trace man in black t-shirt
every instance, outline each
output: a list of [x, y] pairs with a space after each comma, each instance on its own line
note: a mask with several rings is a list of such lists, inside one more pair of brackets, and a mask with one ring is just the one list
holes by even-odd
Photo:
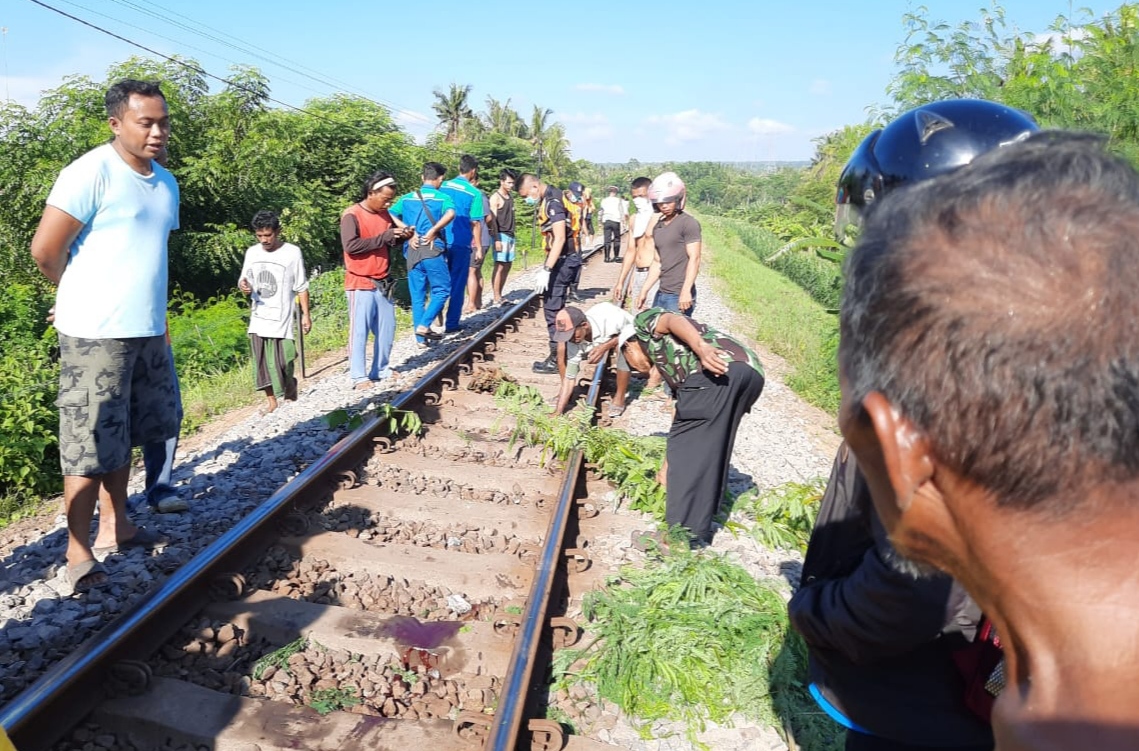
[[556, 329], [555, 319], [558, 312], [565, 307], [569, 287], [574, 281], [581, 265], [581, 258], [575, 245], [569, 216], [563, 202], [563, 191], [540, 181], [536, 175], [524, 172], [517, 180], [516, 189], [520, 197], [529, 205], [538, 205], [539, 228], [543, 236], [546, 256], [542, 267], [539, 271], [535, 289], [543, 295], [544, 313], [550, 337], [548, 358], [534, 363], [533, 370], [539, 373], [559, 373], [558, 344], [552, 339]]

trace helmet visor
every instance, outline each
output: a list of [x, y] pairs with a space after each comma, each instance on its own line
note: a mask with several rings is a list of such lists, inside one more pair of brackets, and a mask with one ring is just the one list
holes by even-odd
[[839, 203], [836, 207], [834, 226], [834, 232], [836, 240], [843, 245], [853, 245], [857, 238], [862, 222], [862, 207], [849, 203]]

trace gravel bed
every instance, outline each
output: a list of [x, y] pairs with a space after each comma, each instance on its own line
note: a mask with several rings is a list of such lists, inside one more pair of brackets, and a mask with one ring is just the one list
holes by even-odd
[[[749, 415], [745, 416], [738, 431], [729, 478], [730, 489], [737, 494], [755, 486], [763, 491], [789, 482], [804, 482], [827, 476], [840, 441], [833, 417], [807, 404], [784, 384], [783, 378], [789, 369], [785, 362], [761, 346], [753, 346], [765, 366], [766, 382], [762, 395]], [[653, 738], [648, 740], [617, 709], [581, 686], [575, 686], [567, 694], [551, 697], [580, 731], [599, 741], [635, 751], [696, 751], [699, 747], [686, 740], [686, 728], [678, 723], [658, 722], [650, 728]], [[790, 586], [798, 581], [802, 558], [797, 551], [769, 550], [747, 535], [735, 535], [721, 529], [716, 534], [710, 549], [724, 554], [759, 578], [773, 580], [790, 594]], [[774, 729], [737, 716], [729, 727], [711, 723], [697, 736], [700, 742], [719, 751], [787, 751], [787, 745]], [[671, 406], [664, 402], [630, 398], [625, 414], [612, 425], [637, 435], [666, 435], [672, 420]], [[715, 292], [715, 282], [704, 275], [697, 277], [697, 320], [740, 336], [748, 328], [739, 322]], [[644, 561], [644, 554], [634, 549], [630, 540], [609, 536], [591, 540], [594, 558], [618, 565]], [[618, 506], [611, 496], [600, 505], [603, 513], [631, 514], [645, 518], [647, 529], [652, 525], [647, 516]], [[746, 520], [733, 516], [738, 523]]]
[[[463, 331], [425, 350], [409, 334], [397, 340], [392, 353], [394, 376], [365, 393], [351, 389], [345, 361], [338, 361], [302, 384], [297, 402], [283, 402], [275, 412], [264, 416], [252, 407], [218, 419], [227, 425], [224, 430], [208, 430], [208, 439], [193, 437], [183, 443], [194, 448], [180, 451], [172, 480], [190, 504], [190, 511], [180, 514], [156, 514], [143, 503], [131, 512], [135, 523], [160, 530], [171, 542], [159, 550], [128, 549], [106, 559], [111, 584], [101, 590], [75, 598], [63, 576], [66, 533], [63, 515], [47, 514], [0, 529], [0, 703], [11, 699], [54, 662], [70, 653], [77, 645], [130, 606], [145, 593], [327, 451], [348, 429], [327, 427], [321, 418], [335, 409], [363, 410], [394, 397], [495, 318], [495, 310], [484, 310], [463, 318]], [[530, 285], [533, 271], [515, 273], [509, 282], [506, 297], [512, 304], [521, 301]], [[131, 502], [138, 503], [143, 479], [140, 468], [130, 482]], [[514, 463], [511, 457], [495, 456], [491, 462]]]
[[[426, 351], [407, 336], [397, 342], [392, 354], [397, 373], [365, 396], [349, 389], [345, 363], [338, 364], [303, 384], [299, 400], [263, 417], [250, 410], [193, 450], [181, 453], [173, 478], [192, 504], [189, 513], [159, 516], [142, 507], [134, 512], [136, 522], [161, 529], [172, 542], [159, 552], [132, 550], [109, 559], [110, 587], [73, 599], [59, 572], [66, 541], [61, 519], [48, 516], [0, 529], [0, 683], [4, 702], [107, 622], [326, 451], [346, 431], [326, 428], [320, 418], [334, 409], [359, 410], [395, 395], [459, 344], [454, 336]], [[737, 439], [729, 484], [737, 493], [754, 485], [762, 489], [826, 475], [839, 440], [832, 417], [804, 403], [781, 382], [787, 367], [776, 357], [757, 346], [767, 372], [766, 388], [752, 413], [743, 420]], [[387, 607], [393, 612], [420, 617], [437, 610], [450, 592], [426, 592], [416, 583], [347, 575], [323, 591], [286, 554], [247, 574], [248, 583], [309, 600], [362, 608]], [[637, 751], [695, 748], [684, 739], [684, 729], [659, 723], [652, 730], [659, 740], [644, 740], [632, 725], [592, 697], [580, 692], [571, 698], [583, 722], [579, 727], [601, 741]], [[719, 532], [711, 548], [727, 553], [758, 577], [798, 578], [798, 554], [767, 550], [751, 538]], [[709, 726], [699, 740], [715, 749], [787, 749], [774, 730], [741, 720], [732, 727]], [[665, 434], [672, 417], [667, 405], [631, 399], [626, 413], [614, 426], [639, 434]], [[720, 302], [710, 279], [700, 276], [696, 319], [739, 333], [729, 309]], [[64, 748], [88, 751], [134, 749], [130, 742], [94, 735], [96, 729], [81, 727]], [[644, 559], [627, 540], [605, 538], [592, 541], [596, 555], [613, 564]], [[531, 463], [538, 451], [482, 456], [488, 465]], [[511, 300], [519, 300], [532, 273], [515, 273], [509, 286]], [[493, 319], [486, 311], [467, 318], [470, 330], [478, 330]], [[383, 482], [383, 470], [365, 473], [363, 482]], [[515, 504], [518, 495], [512, 492], [488, 500]], [[424, 486], [423, 492], [455, 492], [454, 488]], [[606, 503], [605, 513], [630, 513]], [[132, 479], [132, 493], [140, 489], [141, 475]]]

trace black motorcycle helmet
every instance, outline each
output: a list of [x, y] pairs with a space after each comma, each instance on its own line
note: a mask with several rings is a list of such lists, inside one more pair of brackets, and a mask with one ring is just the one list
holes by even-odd
[[845, 239], [848, 227], [860, 224], [862, 210], [877, 198], [898, 186], [936, 176], [969, 163], [977, 156], [992, 149], [1021, 140], [1040, 128], [1027, 113], [991, 101], [971, 99], [941, 101], [921, 106], [904, 113], [883, 128], [870, 133], [853, 152], [838, 181], [836, 203], [835, 233], [840, 242]]

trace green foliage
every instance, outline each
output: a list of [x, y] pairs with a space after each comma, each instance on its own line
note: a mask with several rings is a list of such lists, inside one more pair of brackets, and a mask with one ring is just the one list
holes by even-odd
[[48, 326], [46, 319], [53, 297], [40, 285], [29, 282], [15, 282], [5, 283], [4, 295], [0, 295], [0, 351], [11, 353], [27, 349], [37, 349], [41, 339]]
[[666, 439], [659, 436], [638, 437], [616, 429], [591, 428], [584, 436], [584, 448], [587, 461], [595, 467], [598, 473], [614, 484], [619, 494], [629, 502], [630, 508], [648, 513], [659, 522], [664, 522], [666, 490], [656, 479], [656, 475], [662, 464], [665, 455]]
[[240, 365], [249, 360], [250, 354], [247, 330], [248, 326], [248, 303], [240, 293], [199, 301], [188, 293], [176, 290], [171, 297], [170, 308], [173, 314], [168, 317], [169, 332], [177, 369], [181, 378], [190, 381], [205, 379]]
[[664, 520], [665, 490], [655, 479], [664, 457], [665, 441], [662, 437], [638, 437], [625, 432], [591, 425], [591, 414], [585, 410], [575, 410], [563, 416], [552, 415], [542, 395], [534, 387], [503, 381], [496, 392], [496, 405], [516, 420], [510, 440], [543, 447], [543, 455], [563, 460], [575, 449], [582, 449], [586, 459], [600, 475], [613, 483], [621, 496], [629, 501], [631, 508], [649, 513], [660, 522]]
[[1139, 110], [1135, 105], [1139, 91], [1134, 74], [1139, 56], [1139, 4], [1123, 2], [1116, 11], [1094, 18], [1089, 8], [1078, 9], [1075, 18], [1058, 15], [1046, 36], [1020, 30], [1006, 18], [1005, 9], [995, 2], [980, 10], [979, 20], [963, 20], [953, 24], [930, 18], [928, 8], [922, 6], [902, 17], [907, 35], [894, 54], [899, 70], [887, 89], [894, 102], [880, 112], [886, 118], [906, 109], [950, 96], [988, 98], [1031, 113], [1043, 126], [1094, 131], [1107, 134], [1114, 149], [1135, 164], [1139, 164]]
[[319, 689], [312, 692], [307, 705], [322, 715], [326, 715], [334, 711], [345, 709], [361, 704], [362, 700], [357, 694], [358, 688], [354, 686], [345, 686], [338, 688]]
[[808, 483], [787, 483], [761, 493], [755, 488], [750, 489], [735, 500], [732, 509], [747, 518], [749, 531], [761, 544], [770, 549], [794, 549], [804, 553], [812, 531], [825, 484], [824, 480], [818, 479]]
[[58, 453], [58, 412], [54, 405], [58, 387], [58, 366], [49, 356], [49, 347], [46, 341], [23, 346], [18, 349], [5, 349], [0, 356], [0, 518], [7, 519], [16, 514], [22, 506], [42, 494], [57, 492], [61, 489]]
[[560, 416], [552, 414], [541, 393], [534, 387], [503, 381], [496, 390], [495, 397], [496, 405], [507, 414], [511, 415], [516, 419], [510, 438], [511, 447], [517, 442], [542, 448], [543, 459], [548, 458], [565, 460], [573, 450], [583, 447], [585, 433], [590, 430], [591, 415], [586, 410], [575, 410]]
[[581, 650], [566, 650], [558, 654], [556, 662], [560, 683], [592, 683], [600, 695], [618, 705], [623, 711], [647, 724], [660, 719], [686, 722], [691, 741], [707, 720], [726, 722], [736, 711], [748, 718], [778, 725], [773, 696], [773, 667], [789, 629], [784, 598], [776, 588], [757, 582], [747, 571], [715, 554], [686, 552], [679, 545], [659, 561], [648, 560], [644, 569], [626, 568], [603, 589], [586, 594], [582, 611], [597, 639]]
[[288, 672], [288, 659], [294, 655], [304, 652], [309, 647], [309, 638], [305, 635], [263, 656], [254, 663], [251, 676], [256, 680], [260, 680], [268, 666]]
[[808, 654], [806, 644], [797, 632], [788, 630], [780, 650], [771, 667], [771, 679], [773, 706], [776, 714], [781, 718], [784, 737], [793, 737], [798, 747], [807, 751], [841, 751], [845, 746], [845, 730], [830, 719], [819, 707], [809, 692], [808, 683]]

